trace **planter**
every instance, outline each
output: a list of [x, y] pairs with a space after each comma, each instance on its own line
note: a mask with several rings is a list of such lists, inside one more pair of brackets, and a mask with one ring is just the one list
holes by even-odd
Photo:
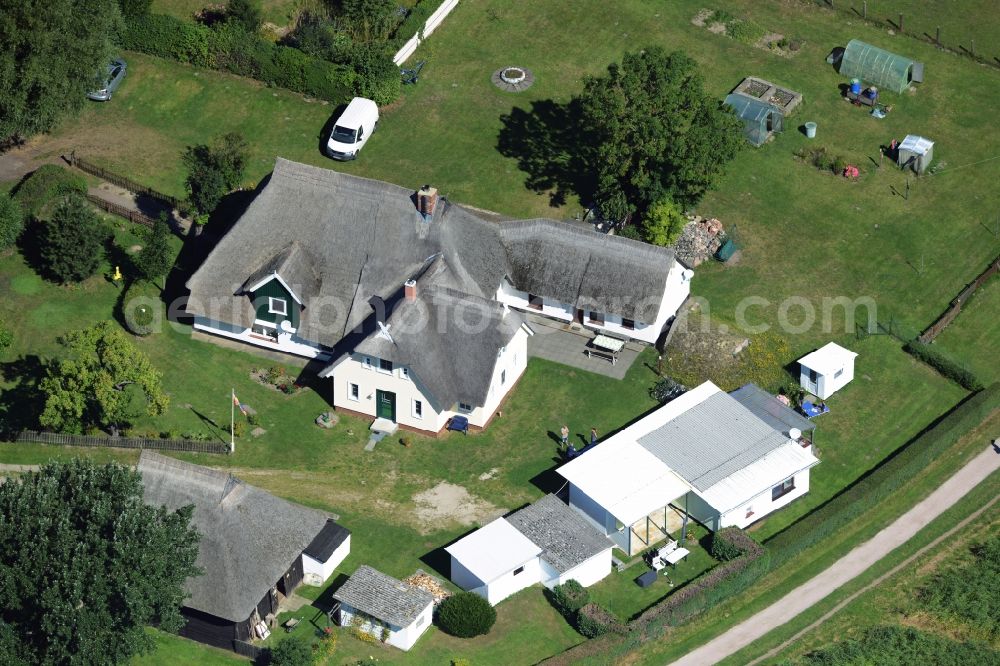
[[508, 84], [518, 84], [524, 81], [527, 75], [525, 70], [517, 67], [507, 67], [501, 71], [500, 76], [502, 81]]

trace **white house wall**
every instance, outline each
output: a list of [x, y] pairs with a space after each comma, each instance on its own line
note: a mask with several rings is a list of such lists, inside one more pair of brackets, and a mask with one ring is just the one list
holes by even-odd
[[452, 556], [450, 577], [453, 582], [464, 590], [473, 592], [485, 598], [492, 606], [496, 604], [519, 591], [543, 580], [543, 569], [539, 558], [534, 558], [523, 565], [523, 570], [517, 574], [512, 570], [490, 581], [482, 581], [472, 573]]
[[271, 341], [252, 333], [251, 329], [239, 327], [199, 316], [194, 316], [193, 327], [197, 330], [236, 340], [269, 350], [288, 353], [308, 358], [326, 357], [327, 353], [318, 345], [299, 338], [294, 334], [281, 334], [277, 341]]
[[[433, 603], [430, 603], [408, 627], [399, 627], [390, 623], [386, 623], [390, 631], [389, 637], [386, 643], [405, 651], [409, 650], [429, 627], [432, 621]], [[342, 604], [340, 611], [340, 622], [342, 627], [351, 627], [353, 619], [357, 614], [363, 620], [359, 627], [360, 630], [372, 636], [381, 643], [383, 625], [372, 621], [364, 613], [360, 613], [349, 604]]]
[[612, 542], [626, 553], [630, 552], [630, 530], [622, 528], [611, 513], [576, 486], [570, 483], [569, 492], [569, 505], [574, 509], [603, 534], [607, 536]]
[[474, 591], [481, 596], [486, 597], [485, 589], [486, 583], [482, 581], [464, 566], [452, 555], [451, 560], [450, 579], [461, 588], [466, 591]]
[[572, 579], [577, 581], [584, 587], [588, 587], [598, 582], [611, 573], [612, 567], [612, 549], [610, 545], [607, 549], [597, 554], [558, 576], [556, 580], [546, 586], [551, 588], [554, 584], [563, 584]]
[[[721, 515], [719, 528], [733, 526], [744, 528], [792, 502], [809, 492], [809, 469], [794, 474], [794, 490], [775, 500], [771, 499], [772, 488], [770, 488], [733, 509]], [[753, 515], [747, 517], [747, 512], [752, 507]]]
[[711, 531], [715, 531], [719, 528], [719, 524], [720, 513], [710, 505], [700, 496], [693, 492], [689, 492], [686, 501], [687, 511], [691, 518], [704, 525]]
[[314, 574], [320, 576], [324, 582], [328, 580], [336, 568], [347, 556], [350, 552], [350, 535], [348, 535], [342, 544], [336, 548], [326, 562], [320, 562], [310, 556], [303, 553], [302, 557], [304, 574]]

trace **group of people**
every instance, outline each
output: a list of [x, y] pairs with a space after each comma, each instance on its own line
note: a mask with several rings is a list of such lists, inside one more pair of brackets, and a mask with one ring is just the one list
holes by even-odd
[[[561, 443], [564, 449], [569, 448], [569, 437], [570, 431], [567, 425], [564, 424], [560, 430]], [[592, 427], [590, 430], [590, 445], [596, 444], [598, 440], [598, 434], [596, 428]]]

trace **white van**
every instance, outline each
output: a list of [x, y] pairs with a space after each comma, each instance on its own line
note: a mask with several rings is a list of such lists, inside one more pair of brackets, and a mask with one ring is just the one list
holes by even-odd
[[348, 105], [342, 114], [335, 122], [327, 144], [327, 153], [331, 158], [339, 160], [353, 160], [377, 127], [379, 118], [378, 108], [374, 101], [356, 96]]

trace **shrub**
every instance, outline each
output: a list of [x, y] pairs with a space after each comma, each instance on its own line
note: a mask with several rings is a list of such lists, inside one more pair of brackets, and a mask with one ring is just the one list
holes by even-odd
[[655, 203], [647, 210], [643, 220], [643, 228], [646, 241], [651, 244], [665, 247], [673, 244], [680, 236], [688, 221], [678, 205], [669, 199], [661, 199]]
[[371, 43], [359, 45], [352, 50], [350, 63], [355, 75], [354, 84], [354, 91], [356, 95], [371, 99], [381, 106], [392, 102], [399, 96], [401, 87], [401, 78], [399, 69], [392, 60], [392, 56], [386, 49], [384, 45]]
[[645, 242], [645, 238], [642, 230], [640, 226], [633, 224], [629, 224], [616, 231], [616, 235], [633, 240]]
[[47, 164], [41, 166], [17, 187], [14, 197], [22, 207], [24, 214], [38, 218], [47, 204], [61, 197], [74, 193], [85, 194], [87, 190], [87, 182], [83, 176], [72, 172], [60, 166], [52, 164]]
[[0, 251], [15, 244], [24, 228], [24, 213], [19, 202], [4, 194], [0, 194]]
[[729, 36], [735, 40], [747, 44], [754, 44], [763, 37], [766, 33], [765, 29], [752, 21], [740, 19], [736, 19], [726, 23], [726, 31]]
[[0, 322], [0, 355], [13, 344], [14, 337], [13, 332]]
[[707, 20], [708, 25], [716, 23], [728, 24], [736, 19], [732, 14], [731, 14], [724, 10], [716, 9]]
[[161, 213], [160, 219], [156, 223], [152, 229], [147, 231], [144, 245], [138, 254], [133, 259], [135, 266], [143, 279], [152, 281], [166, 275], [169, 271], [173, 262], [173, 253], [169, 244], [170, 229], [165, 213]]
[[238, 437], [243, 437], [246, 432], [246, 425], [245, 421], [239, 420], [234, 420], [232, 426], [232, 432], [233, 436]]
[[261, 11], [258, 5], [251, 0], [229, 0], [225, 12], [225, 18], [226, 22], [234, 24], [238, 26], [250, 34], [255, 34], [259, 29], [262, 22]]
[[181, 159], [189, 172], [186, 182], [191, 203], [200, 213], [209, 213], [214, 210], [224, 196], [240, 184], [243, 178], [248, 154], [248, 143], [240, 133], [229, 133], [217, 138], [212, 146], [202, 144], [187, 148]]
[[588, 604], [589, 600], [589, 593], [578, 581], [571, 579], [565, 583], [552, 588], [548, 595], [550, 603], [563, 615], [568, 618], [572, 618], [579, 609]]
[[148, 14], [151, 8], [152, 0], [118, 0], [122, 16], [126, 19], [132, 19], [143, 16]]
[[660, 378], [650, 389], [650, 397], [661, 403], [666, 403], [678, 397], [687, 391], [685, 386], [668, 377]]
[[439, 624], [444, 631], [455, 636], [466, 638], [487, 634], [496, 621], [496, 611], [487, 600], [471, 592], [462, 592], [446, 598], [439, 606], [437, 619]]
[[751, 537], [738, 527], [727, 527], [715, 532], [712, 537], [711, 550], [712, 557], [722, 562], [729, 561], [746, 554], [754, 554], [759, 552], [761, 548]]
[[94, 212], [80, 195], [71, 195], [59, 203], [53, 213], [50, 221], [41, 224], [40, 237], [40, 254], [44, 266], [54, 278], [63, 283], [82, 281], [95, 273], [104, 255], [103, 247], [107, 234]]
[[163, 316], [163, 305], [159, 296], [159, 289], [153, 284], [143, 281], [136, 281], [128, 289], [122, 297], [122, 315], [128, 330], [138, 336], [146, 336], [157, 331], [162, 322]]
[[910, 341], [904, 346], [904, 350], [935, 369], [944, 376], [956, 382], [964, 388], [971, 391], [981, 390], [983, 386], [975, 374], [946, 357], [931, 346], [917, 341]]
[[596, 603], [588, 603], [577, 611], [576, 629], [583, 635], [589, 638], [593, 638], [610, 632], [625, 633], [625, 628], [620, 621], [604, 608]]
[[935, 426], [918, 437], [877, 467], [867, 476], [819, 508], [808, 514], [766, 542], [774, 567], [779, 566], [824, 539], [891, 495], [900, 487], [918, 474], [929, 464], [947, 451], [957, 440], [982, 423], [987, 416], [1000, 406], [1000, 383], [994, 383], [988, 388], [973, 395], [939, 421]]
[[311, 666], [313, 663], [313, 657], [311, 647], [308, 643], [302, 640], [293, 638], [288, 638], [279, 642], [275, 647], [271, 649], [270, 662], [271, 666]]

